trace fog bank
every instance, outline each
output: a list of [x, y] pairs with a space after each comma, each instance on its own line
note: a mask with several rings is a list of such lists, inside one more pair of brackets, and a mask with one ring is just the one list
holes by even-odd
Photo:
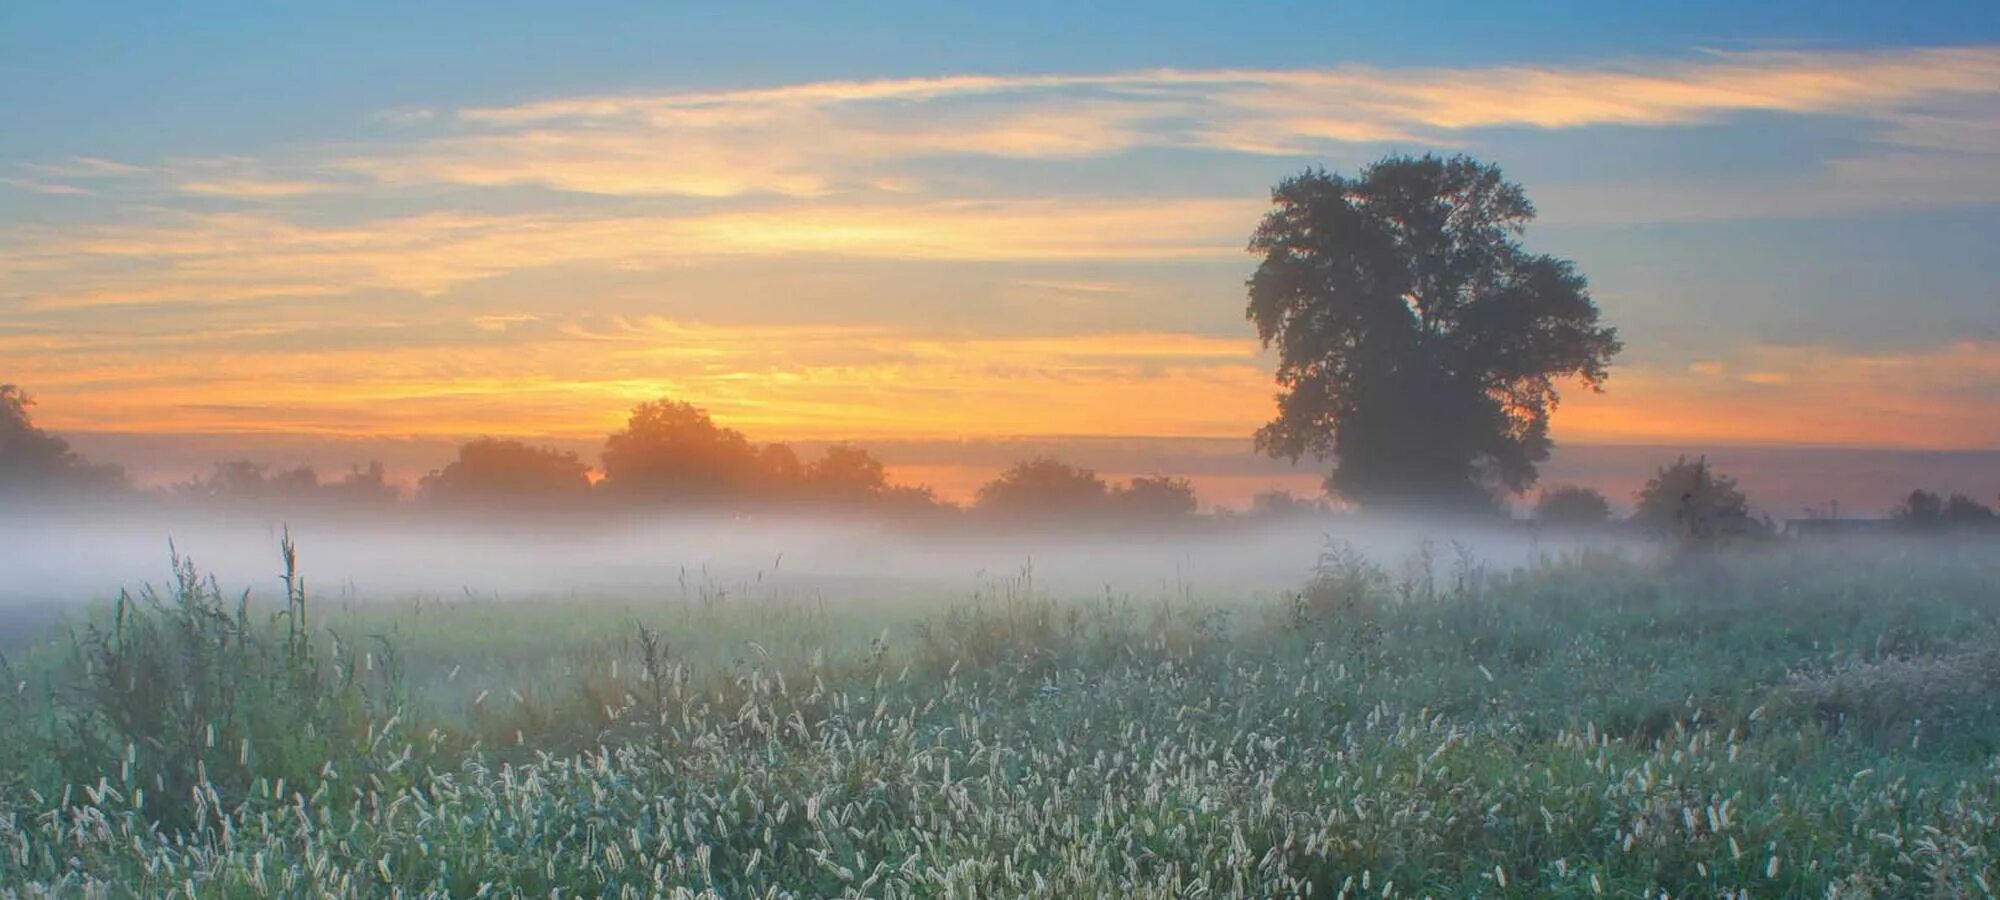
[[828, 516], [668, 516], [606, 520], [559, 518], [488, 520], [395, 516], [276, 516], [153, 509], [0, 514], [0, 545], [7, 555], [0, 605], [72, 605], [101, 600], [169, 576], [169, 543], [230, 592], [279, 593], [280, 539], [288, 528], [299, 549], [301, 569], [315, 593], [367, 600], [469, 593], [506, 599], [556, 595], [713, 596], [797, 594], [830, 600], [932, 597], [946, 603], [1003, 580], [1032, 576], [1038, 589], [1057, 595], [1232, 596], [1291, 589], [1306, 579], [1329, 540], [1345, 542], [1394, 570], [1429, 541], [1441, 572], [1461, 551], [1489, 566], [1509, 567], [1574, 546], [1580, 538], [1557, 538], [1500, 522], [1475, 525], [1402, 519], [1331, 516], [1252, 523], [1196, 522], [1176, 529], [1147, 532], [1080, 526], [933, 526]]

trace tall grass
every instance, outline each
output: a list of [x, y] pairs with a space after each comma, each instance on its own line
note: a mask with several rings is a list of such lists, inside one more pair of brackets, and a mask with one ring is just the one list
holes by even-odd
[[429, 602], [397, 611], [312, 606], [287, 543], [284, 604], [267, 610], [243, 596], [230, 601], [178, 556], [169, 588], [122, 600], [51, 653], [14, 664], [22, 687], [0, 707], [7, 780], [0, 798], [1, 890], [24, 896], [1006, 896], [1739, 897], [1990, 896], [2000, 872], [2000, 564], [1988, 556], [1790, 549], [1724, 559], [1687, 574], [1600, 554], [1504, 573], [1429, 546], [1390, 568], [1335, 546], [1297, 594], [1271, 598], [1049, 597], [1027, 568], [946, 609], [856, 612], [772, 593], [703, 591], [644, 604]]

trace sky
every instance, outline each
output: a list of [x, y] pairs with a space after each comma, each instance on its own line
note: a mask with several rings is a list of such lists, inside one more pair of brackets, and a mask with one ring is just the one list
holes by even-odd
[[[150, 476], [220, 446], [281, 464], [400, 453], [421, 474], [424, 452], [484, 433], [591, 446], [634, 405], [664, 395], [693, 402], [758, 440], [859, 440], [959, 495], [998, 451], [1028, 446], [1073, 450], [1110, 472], [1193, 464], [1218, 500], [1316, 477], [1254, 459], [1247, 436], [1272, 413], [1271, 360], [1244, 319], [1245, 244], [1278, 180], [1314, 165], [1348, 173], [1388, 153], [1467, 153], [1501, 166], [1539, 207], [1528, 247], [1575, 260], [1626, 346], [1602, 395], [1569, 389], [1554, 419], [1558, 474], [1596, 472], [1580, 448], [1745, 448], [1782, 471], [1784, 448], [1872, 460], [1854, 493], [1875, 500], [1939, 472], [1938, 454], [2000, 462], [2000, 27], [1991, 3], [1124, 4], [824, 4], [0, 4], [0, 377], [35, 394], [37, 421]], [[1966, 464], [1936, 487], [1993, 495], [2000, 480]]]

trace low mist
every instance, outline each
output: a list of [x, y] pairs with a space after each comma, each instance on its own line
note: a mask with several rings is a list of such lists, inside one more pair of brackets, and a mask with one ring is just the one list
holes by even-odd
[[1329, 514], [1264, 522], [1189, 522], [1183, 527], [1147, 531], [1058, 521], [1007, 526], [960, 524], [932, 527], [875, 518], [801, 514], [622, 517], [471, 518], [312, 514], [294, 517], [153, 508], [0, 515], [0, 546], [8, 547], [8, 578], [0, 587], [0, 606], [80, 605], [166, 578], [171, 547], [231, 592], [276, 593], [282, 566], [278, 546], [287, 530], [299, 548], [300, 568], [317, 595], [373, 601], [418, 595], [464, 594], [503, 599], [577, 597], [806, 596], [831, 601], [896, 599], [947, 603], [1004, 579], [1032, 578], [1036, 588], [1056, 595], [1237, 596], [1292, 589], [1307, 577], [1329, 543], [1342, 543], [1394, 569], [1427, 544], [1439, 571], [1462, 559], [1504, 569], [1584, 543], [1611, 545], [1618, 539], [1551, 535], [1503, 521], [1485, 523]]

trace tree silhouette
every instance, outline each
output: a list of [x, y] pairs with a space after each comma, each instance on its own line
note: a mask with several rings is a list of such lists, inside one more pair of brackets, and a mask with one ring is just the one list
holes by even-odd
[[229, 504], [295, 503], [312, 501], [318, 494], [321, 487], [316, 471], [306, 466], [273, 472], [267, 465], [247, 460], [230, 460], [216, 463], [206, 477], [197, 477], [172, 487], [172, 492], [184, 498]]
[[608, 436], [602, 455], [605, 491], [616, 496], [723, 501], [748, 496], [762, 484], [758, 452], [740, 432], [715, 425], [706, 411], [687, 403], [663, 399], [635, 407], [625, 429]]
[[1591, 488], [1572, 485], [1558, 485], [1543, 491], [1539, 497], [1533, 513], [1535, 521], [1550, 525], [1569, 526], [1599, 525], [1609, 520], [1611, 511], [1608, 501], [1602, 493]]
[[1943, 522], [1944, 500], [1937, 494], [1921, 489], [1914, 489], [1904, 500], [1893, 513], [1893, 517], [1908, 526], [1916, 528], [1935, 528]]
[[1727, 536], [1754, 532], [1759, 526], [1750, 518], [1748, 500], [1733, 478], [1713, 472], [1704, 457], [1691, 461], [1682, 455], [1673, 464], [1660, 468], [1637, 494], [1637, 505], [1632, 517], [1634, 523], [1658, 535], [1674, 537], [1685, 546], [1705, 546]]
[[1091, 470], [1076, 467], [1048, 457], [1038, 457], [1018, 463], [978, 489], [975, 505], [979, 511], [1003, 517], [1034, 518], [1086, 515], [1101, 511], [1108, 495], [1108, 485]]
[[849, 444], [842, 443], [827, 447], [820, 458], [804, 468], [803, 487], [813, 499], [854, 504], [862, 504], [876, 499], [889, 489], [884, 465], [867, 451]]
[[531, 445], [518, 441], [486, 438], [460, 445], [456, 460], [423, 478], [418, 489], [423, 499], [445, 505], [503, 505], [542, 506], [572, 503], [588, 498], [591, 486], [586, 465], [572, 452]]
[[1912, 491], [1893, 513], [1893, 517], [1906, 527], [1918, 530], [1934, 530], [1988, 528], [2000, 523], [2000, 516], [1991, 508], [1967, 495], [1954, 493], [1947, 499], [1933, 492], [1919, 489]]
[[1301, 517], [1323, 514], [1328, 510], [1324, 501], [1314, 498], [1302, 498], [1285, 489], [1274, 489], [1259, 492], [1252, 497], [1248, 514], [1253, 517], [1271, 519]]
[[1184, 518], [1194, 514], [1198, 508], [1198, 500], [1191, 483], [1187, 479], [1158, 475], [1132, 478], [1125, 487], [1114, 490], [1109, 497], [1110, 509], [1119, 516], [1136, 521], [1157, 522]]
[[0, 384], [0, 493], [60, 492], [65, 490], [119, 488], [127, 484], [123, 470], [115, 466], [90, 463], [71, 449], [67, 441], [34, 425], [28, 410], [35, 401], [14, 384]]
[[788, 499], [796, 496], [802, 491], [806, 478], [806, 467], [792, 447], [783, 443], [771, 443], [763, 446], [757, 450], [757, 465], [762, 483], [762, 494], [773, 499]]
[[354, 467], [339, 481], [321, 485], [321, 492], [334, 502], [355, 506], [383, 506], [393, 504], [400, 500], [402, 493], [398, 486], [388, 481], [384, 467], [379, 461], [372, 461], [365, 467]]
[[2000, 519], [1995, 510], [1966, 495], [1954, 493], [1947, 501], [1943, 516], [1945, 524], [1949, 527], [1991, 527]]
[[1582, 275], [1566, 260], [1526, 252], [1516, 240], [1535, 211], [1519, 187], [1504, 180], [1498, 168], [1463, 157], [1386, 157], [1352, 178], [1313, 169], [1281, 182], [1272, 192], [1273, 205], [1248, 244], [1263, 259], [1248, 284], [1247, 315], [1265, 346], [1278, 349], [1278, 415], [1256, 435], [1258, 448], [1276, 457], [1333, 460], [1327, 490], [1365, 505], [1425, 503], [1457, 507], [1492, 506], [1495, 491], [1519, 492], [1531, 486], [1551, 446], [1547, 424], [1561, 378], [1574, 377], [1596, 390], [1620, 345], [1612, 328], [1602, 326]]
[[874, 508], [893, 516], [917, 519], [933, 519], [962, 512], [956, 504], [939, 499], [932, 488], [927, 485], [892, 485], [874, 499]]

